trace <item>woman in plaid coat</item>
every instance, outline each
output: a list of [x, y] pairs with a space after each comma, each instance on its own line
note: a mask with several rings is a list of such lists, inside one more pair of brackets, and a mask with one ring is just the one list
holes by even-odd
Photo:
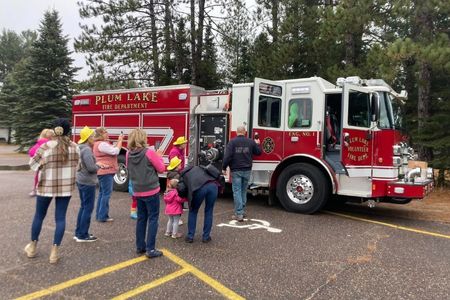
[[33, 259], [37, 254], [36, 248], [44, 219], [51, 201], [55, 198], [55, 219], [56, 227], [50, 257], [50, 263], [55, 263], [59, 260], [58, 249], [62, 241], [65, 229], [67, 208], [73, 191], [75, 187], [76, 173], [79, 161], [79, 150], [76, 144], [70, 141], [70, 122], [66, 119], [57, 119], [54, 124], [54, 138], [41, 146], [30, 160], [30, 168], [34, 171], [39, 171], [39, 176], [36, 194], [36, 209], [31, 230], [31, 241], [24, 249], [28, 257]]

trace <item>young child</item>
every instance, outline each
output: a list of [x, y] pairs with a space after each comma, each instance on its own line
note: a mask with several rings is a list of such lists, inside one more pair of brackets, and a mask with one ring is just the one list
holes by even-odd
[[164, 195], [164, 200], [166, 204], [165, 210], [165, 214], [169, 217], [167, 225], [165, 236], [169, 237], [170, 236], [175, 239], [182, 237], [182, 233], [178, 233], [178, 229], [179, 225], [178, 222], [183, 212], [182, 203], [187, 202], [187, 199], [179, 197], [176, 188], [179, 179], [175, 178], [170, 179], [168, 178], [169, 185]]
[[[29, 149], [29, 155], [32, 159], [36, 153], [36, 152], [40, 147], [42, 145], [51, 139], [54, 135], [54, 131], [51, 129], [43, 129], [41, 132], [39, 137], [35, 145]], [[39, 172], [38, 170], [35, 174], [33, 189], [32, 190], [29, 194], [30, 198], [36, 196], [36, 191], [38, 180], [38, 176]]]
[[[182, 160], [176, 156], [174, 156], [174, 157], [170, 159], [169, 165], [167, 167], [167, 182], [166, 189], [167, 191], [170, 187], [170, 179], [176, 178], [176, 180], [179, 176], [179, 174], [182, 169], [183, 163], [182, 165]], [[180, 226], [184, 224], [182, 219], [180, 218], [178, 222], [179, 227]], [[183, 201], [182, 205], [182, 209], [185, 210], [185, 205]]]
[[128, 191], [132, 199], [131, 209], [130, 210], [130, 218], [134, 220], [137, 220], [137, 198], [134, 196], [133, 195], [132, 183], [131, 180], [129, 180]]

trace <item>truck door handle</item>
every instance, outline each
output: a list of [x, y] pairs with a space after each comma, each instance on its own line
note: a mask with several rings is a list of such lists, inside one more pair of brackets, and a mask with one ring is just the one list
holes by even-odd
[[344, 135], [344, 141], [348, 143], [349, 143], [350, 139], [350, 134], [347, 132], [345, 132]]
[[344, 144], [347, 148], [349, 146], [350, 138], [350, 134], [347, 132], [344, 133], [344, 139], [343, 137], [344, 143]]

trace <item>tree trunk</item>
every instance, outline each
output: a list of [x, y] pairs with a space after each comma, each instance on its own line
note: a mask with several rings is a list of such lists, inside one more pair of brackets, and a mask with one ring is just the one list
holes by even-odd
[[278, 35], [279, 29], [278, 31], [279, 15], [279, 0], [272, 0], [272, 8], [271, 12], [272, 16], [272, 36], [274, 45], [276, 42], [277, 44], [278, 39]]
[[191, 12], [190, 19], [191, 29], [190, 27], [191, 33], [191, 52], [192, 64], [191, 69], [192, 67], [191, 74], [191, 84], [195, 85], [197, 82], [197, 65], [196, 56], [197, 58], [196, 49], [196, 36], [195, 15], [195, 0], [191, 0], [190, 3], [190, 8]]
[[345, 33], [344, 37], [345, 49], [345, 64], [348, 66], [355, 66], [355, 45], [354, 34], [352, 33]]
[[[418, 132], [420, 136], [423, 131], [425, 122], [430, 116], [430, 105], [431, 101], [430, 97], [431, 75], [432, 69], [430, 64], [423, 58], [419, 60], [418, 85]], [[433, 25], [430, 8], [426, 1], [416, 1], [416, 10], [415, 19], [418, 32], [417, 39], [422, 46], [424, 46], [431, 42], [433, 38]], [[432, 161], [432, 150], [424, 145], [419, 145], [418, 150], [419, 159], [427, 161]]]
[[171, 33], [172, 25], [171, 27], [172, 19], [171, 12], [170, 8], [171, 0], [164, 0], [165, 13], [164, 22], [165, 27], [164, 30], [165, 49], [164, 52], [164, 60], [165, 64], [166, 80], [168, 80], [172, 77], [171, 74], [172, 69], [169, 67], [170, 65], [171, 56], [173, 47], [172, 46], [172, 42]]
[[[430, 96], [431, 74], [431, 67], [429, 63], [420, 60], [419, 64], [418, 101], [417, 105], [418, 109], [418, 132], [420, 137], [423, 130], [425, 122], [430, 116]], [[432, 152], [430, 148], [423, 145], [419, 145], [418, 150], [419, 159], [426, 161], [432, 161]]]
[[158, 50], [157, 32], [156, 23], [156, 18], [154, 8], [154, 4], [155, 6], [154, 0], [150, 0], [149, 11], [150, 11], [151, 27], [151, 33], [152, 55], [153, 66], [154, 78], [154, 85], [159, 85], [160, 81], [160, 76]]

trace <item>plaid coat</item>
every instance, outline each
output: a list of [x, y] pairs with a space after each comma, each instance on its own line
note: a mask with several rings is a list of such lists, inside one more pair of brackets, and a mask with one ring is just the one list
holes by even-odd
[[76, 174], [79, 163], [79, 149], [75, 143], [71, 142], [68, 150], [69, 153], [67, 161], [63, 163], [59, 158], [60, 154], [56, 146], [58, 145], [58, 141], [54, 140], [51, 140], [40, 147], [36, 152], [35, 156], [31, 158], [29, 164], [31, 169], [35, 171], [39, 171], [37, 190], [37, 195], [47, 197], [64, 197], [71, 196], [75, 186]]

